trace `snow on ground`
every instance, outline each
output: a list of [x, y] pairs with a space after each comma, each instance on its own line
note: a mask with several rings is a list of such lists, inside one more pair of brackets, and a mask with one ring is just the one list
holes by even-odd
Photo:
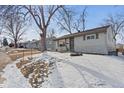
[[[69, 53], [63, 53], [51, 52], [47, 52], [42, 55], [43, 54], [37, 54], [37, 57], [34, 57], [33, 61], [34, 60], [42, 60], [40, 59], [47, 61], [49, 64], [49, 62], [53, 62], [54, 63], [52, 67], [49, 68], [50, 73], [51, 72], [48, 77], [49, 78], [46, 78], [44, 83], [42, 85], [43, 88], [47, 88], [46, 87], [50, 88], [54, 87], [55, 88], [61, 88], [65, 87], [66, 88], [70, 87], [73, 88], [86, 87], [90, 88], [109, 87], [118, 88], [123, 87], [124, 89], [124, 58], [123, 56], [119, 57], [115, 56], [99, 55], [83, 54], [83, 56], [79, 56], [71, 57]], [[7, 80], [5, 83], [3, 87], [31, 87], [26, 78], [25, 79], [17, 68], [16, 69], [15, 63], [7, 66], [5, 69], [4, 78], [5, 76]]]
[[4, 70], [5, 73], [3, 75], [4, 78], [5, 76], [6, 80], [2, 86], [2, 87], [7, 88], [25, 88], [29, 87], [30, 88], [31, 87], [29, 83], [28, 82], [28, 81], [22, 74], [19, 70], [13, 62], [13, 64], [9, 64]]
[[[5, 73], [2, 73], [2, 77], [4, 77], [6, 79], [3, 84], [0, 84], [0, 87], [7, 88], [31, 88], [31, 84], [30, 86], [28, 79], [27, 80], [16, 66], [16, 63], [19, 62], [20, 59], [16, 60], [18, 61], [12, 62], [12, 64], [7, 65], [3, 72]], [[37, 56], [41, 56], [43, 54], [35, 54], [34, 57], [37, 58]], [[28, 55], [27, 57], [29, 57]]]
[[[65, 53], [63, 57], [60, 53], [50, 53], [49, 51], [48, 55], [50, 55], [54, 57], [59, 57], [57, 58], [56, 59], [56, 64], [55, 62], [56, 69], [53, 70], [51, 75], [49, 76], [48, 81], [45, 82], [45, 84], [43, 84], [43, 87], [48, 87], [46, 86], [51, 87], [72, 87], [70, 88], [75, 87], [79, 87], [77, 88], [82, 87], [112, 87], [112, 86], [108, 84], [103, 80], [94, 76], [89, 73], [88, 73], [85, 71], [84, 71], [82, 67], [78, 67], [78, 65], [73, 64], [68, 60], [67, 59], [65, 56], [65, 55], [68, 56]], [[46, 85], [48, 84], [51, 84], [51, 86]], [[52, 86], [53, 85], [55, 86]]]
[[[120, 87], [124, 87], [124, 59], [121, 57], [103, 55], [96, 55], [84, 54], [83, 56], [71, 57], [70, 58], [69, 53], [62, 53], [52, 52], [48, 52], [48, 55], [50, 55], [54, 57], [56, 57], [61, 61], [57, 61], [56, 63], [57, 69], [61, 77], [59, 81], [62, 81], [63, 83], [63, 87], [113, 87], [117, 88]], [[52, 78], [56, 77], [55, 76], [51, 77]], [[57, 72], [53, 72], [54, 74]]]
[[[16, 67], [16, 63], [20, 62], [20, 59], [22, 58], [19, 59], [11, 64], [7, 65], [5, 69], [4, 68], [4, 73], [1, 74], [3, 74], [2, 77], [3, 77], [7, 80], [4, 81], [4, 84], [0, 84], [0, 87], [9, 88], [31, 88], [32, 87], [29, 83], [29, 78], [25, 78], [18, 68]], [[37, 54], [33, 55], [33, 58], [31, 63], [26, 64], [26, 65], [31, 64], [34, 62], [38, 62], [39, 61], [48, 63], [53, 62], [56, 60], [51, 58], [53, 57], [51, 57], [45, 53], [43, 54]], [[26, 57], [25, 58], [25, 59], [30, 57], [28, 56]]]

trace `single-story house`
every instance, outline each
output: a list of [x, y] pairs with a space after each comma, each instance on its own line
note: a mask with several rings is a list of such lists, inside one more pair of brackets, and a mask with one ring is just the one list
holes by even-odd
[[39, 42], [41, 41], [37, 40], [32, 40], [34, 41], [30, 41], [22, 42], [18, 45], [20, 46], [24, 46], [22, 47], [27, 48], [31, 49], [31, 48], [35, 49], [39, 49], [40, 47], [40, 43]]
[[[35, 49], [36, 49], [40, 50], [41, 48], [41, 40], [33, 40], [31, 41], [23, 42], [19, 43], [19, 46], [21, 46], [25, 48], [32, 49], [30, 48]], [[56, 38], [54, 37], [50, 37], [52, 38], [46, 38], [46, 46], [47, 50], [52, 51], [56, 50], [55, 49], [55, 42], [52, 40]]]
[[71, 34], [65, 35], [61, 37], [55, 39], [56, 45], [56, 51], [64, 52], [65, 51], [79, 52], [88, 53], [104, 54], [110, 54], [116, 51], [116, 47], [115, 45], [116, 43], [114, 39], [113, 38], [113, 33], [110, 26], [102, 26], [104, 27], [100, 27], [91, 29], [84, 31]]

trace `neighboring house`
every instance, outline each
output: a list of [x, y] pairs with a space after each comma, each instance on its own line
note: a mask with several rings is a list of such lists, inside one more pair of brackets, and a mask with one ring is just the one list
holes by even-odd
[[124, 50], [124, 44], [122, 44], [118, 43], [116, 46], [116, 50], [117, 48], [119, 52], [123, 52]]
[[31, 48], [36, 49], [40, 49], [40, 42], [39, 44], [40, 40], [34, 40], [32, 41], [28, 41], [23, 43], [24, 48]]
[[110, 26], [102, 26], [104, 27], [100, 27], [84, 31], [85, 32], [79, 32], [71, 34], [65, 35], [61, 37], [55, 39], [56, 45], [56, 51], [60, 51], [62, 52], [66, 51], [70, 51], [89, 53], [105, 54], [110, 54], [114, 52], [115, 50], [116, 52], [115, 41], [113, 38], [113, 34]]
[[[29, 41], [20, 43], [19, 46], [23, 46], [25, 48], [30, 48], [31, 50], [31, 48], [40, 50], [41, 48], [41, 41], [39, 40], [32, 40], [34, 41]], [[46, 46], [47, 50], [51, 51], [55, 50], [55, 42], [52, 40], [56, 38], [55, 37], [51, 38], [47, 38], [46, 41]]]
[[56, 47], [55, 49], [56, 45], [55, 40], [54, 42], [55, 37], [51, 37], [53, 38], [46, 38], [46, 46], [47, 50], [51, 51], [55, 51]]

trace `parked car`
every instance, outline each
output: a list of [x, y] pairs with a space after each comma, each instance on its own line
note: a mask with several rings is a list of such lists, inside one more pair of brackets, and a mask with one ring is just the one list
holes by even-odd
[[9, 47], [14, 47], [14, 45], [15, 44], [11, 43], [10, 42]]

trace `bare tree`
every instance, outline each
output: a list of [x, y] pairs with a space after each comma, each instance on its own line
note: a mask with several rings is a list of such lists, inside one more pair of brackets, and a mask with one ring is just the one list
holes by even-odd
[[47, 37], [50, 38], [54, 38], [55, 36], [55, 30], [53, 28], [48, 32], [47, 33]]
[[72, 11], [64, 7], [63, 6], [62, 11], [59, 11], [61, 19], [60, 17], [59, 20], [58, 24], [60, 25], [61, 29], [66, 31], [71, 34], [72, 34], [73, 28], [73, 18], [74, 16]]
[[63, 7], [62, 5], [58, 5], [54, 6], [56, 5], [50, 6], [52, 5], [48, 6], [44, 6], [42, 5], [38, 6], [26, 5], [28, 6], [24, 5], [23, 6], [21, 5], [16, 6], [12, 5], [13, 6], [8, 5], [6, 6], [0, 6], [0, 11], [7, 10], [3, 12], [5, 13], [5, 14], [9, 12], [13, 11], [17, 8], [20, 12], [18, 12], [24, 16], [22, 17], [25, 17], [26, 19], [27, 15], [31, 16], [40, 30], [41, 31], [40, 35], [41, 39], [41, 51], [47, 50], [46, 49], [46, 35], [47, 29], [50, 23], [52, 18], [56, 12], [57, 12], [59, 8]]
[[80, 15], [79, 17], [74, 24], [74, 28], [75, 28], [77, 32], [84, 31], [85, 31], [86, 26], [86, 22], [87, 12], [87, 8], [86, 6], [83, 10], [83, 11]]
[[5, 28], [4, 33], [6, 33], [9, 37], [14, 43], [15, 47], [16, 48], [17, 48], [17, 44], [22, 38], [22, 34], [23, 36], [26, 30], [25, 29], [26, 24], [26, 20], [23, 20], [25, 19], [16, 12], [17, 13], [10, 12], [12, 13], [9, 13], [5, 15], [4, 14], [3, 20], [4, 18], [3, 22], [4, 20], [4, 30]]
[[113, 15], [108, 16], [108, 17], [105, 21], [105, 26], [107, 24], [108, 26], [109, 24], [113, 32], [113, 38], [116, 42], [117, 41], [116, 36], [117, 38], [117, 34], [120, 38], [124, 35], [121, 34], [124, 32], [122, 32], [124, 28], [124, 17], [117, 14], [118, 15], [112, 16]]
[[51, 20], [54, 15], [58, 10], [58, 9], [62, 7], [61, 5], [57, 6], [53, 5], [54, 6], [42, 6], [44, 5], [37, 6], [33, 6], [29, 5], [31, 6], [24, 6], [25, 9], [27, 9], [27, 13], [26, 14], [30, 13], [29, 14], [31, 15], [39, 29], [40, 29], [41, 33], [40, 35], [41, 39], [41, 51], [45, 51], [46, 49], [46, 37], [47, 29], [49, 25]]

